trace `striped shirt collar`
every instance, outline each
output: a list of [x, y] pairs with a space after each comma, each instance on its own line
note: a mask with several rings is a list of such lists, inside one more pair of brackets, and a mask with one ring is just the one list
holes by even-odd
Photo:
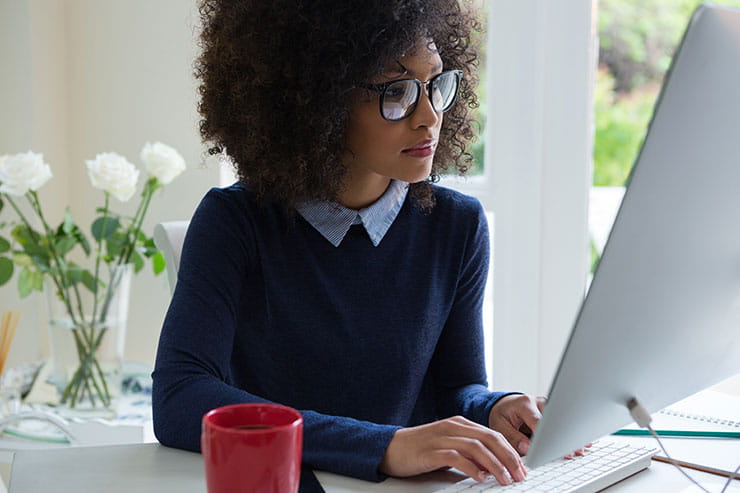
[[362, 224], [367, 232], [374, 246], [378, 246], [400, 211], [408, 191], [408, 183], [392, 180], [384, 194], [375, 202], [366, 208], [359, 211], [347, 208], [337, 203], [325, 201], [310, 201], [300, 204], [297, 209], [301, 216], [334, 246], [338, 248], [352, 224]]

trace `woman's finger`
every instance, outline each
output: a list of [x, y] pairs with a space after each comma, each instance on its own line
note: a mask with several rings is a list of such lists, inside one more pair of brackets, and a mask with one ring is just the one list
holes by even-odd
[[488, 479], [491, 474], [503, 485], [509, 485], [511, 482], [502, 467], [497, 473], [490, 471], [486, 471], [473, 461], [457, 450], [453, 449], [443, 449], [435, 451], [430, 458], [431, 465], [436, 469], [447, 466], [456, 468], [477, 481], [482, 482]]
[[525, 477], [524, 469], [520, 467], [518, 458], [514, 452], [506, 449], [508, 444], [503, 443], [503, 438], [500, 443], [494, 443], [492, 446], [479, 439], [466, 437], [449, 437], [444, 445], [445, 447], [457, 450], [469, 459], [479, 465], [483, 470], [487, 471], [498, 480], [509, 477], [517, 481], [523, 481]]
[[[538, 424], [542, 417], [541, 410], [539, 404], [539, 400], [533, 405], [527, 405], [519, 412], [519, 416], [526, 426], [530, 429], [532, 433], [536, 432]], [[530, 403], [532, 402], [530, 399]]]
[[476, 440], [483, 444], [495, 457], [498, 462], [507, 470], [512, 477], [518, 481], [524, 480], [526, 476], [526, 470], [520, 456], [514, 449], [512, 445], [503, 434], [498, 431], [480, 425], [471, 421], [462, 418], [460, 419], [453, 419], [448, 422], [447, 428], [448, 436], [455, 436], [471, 438]]
[[496, 431], [500, 432], [511, 445], [518, 453], [520, 455], [525, 455], [528, 450], [530, 444], [530, 440], [528, 436], [512, 426], [508, 421], [502, 421], [497, 427]]
[[[478, 439], [486, 444], [492, 450], [497, 450], [502, 447], [501, 451], [506, 455], [504, 456], [495, 455], [509, 468], [509, 466], [525, 471], [523, 463], [519, 455], [514, 448], [514, 442], [507, 437], [500, 429], [493, 430], [468, 420], [460, 421], [459, 425], [468, 429], [465, 431], [456, 431], [453, 433]], [[517, 431], [509, 424], [507, 420], [501, 420], [501, 427], [505, 428], [508, 426], [507, 430], [513, 437], [516, 432], [526, 439], [526, 436]]]

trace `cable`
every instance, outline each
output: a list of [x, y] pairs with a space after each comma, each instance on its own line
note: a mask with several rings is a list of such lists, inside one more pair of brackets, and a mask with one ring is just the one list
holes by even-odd
[[724, 493], [731, 483], [733, 479], [737, 479], [740, 480], [740, 476], [737, 475], [740, 471], [740, 464], [739, 464], [732, 474], [731, 474], [720, 493]]
[[677, 469], [688, 479], [703, 491], [707, 493], [711, 493], [687, 473], [669, 454], [663, 445], [659, 437], [652, 428], [652, 427], [648, 425], [647, 428], [651, 434], [657, 441], [659, 445], [666, 457], [671, 463]]
[[[666, 457], [670, 462], [677, 469], [691, 482], [706, 493], [711, 493], [689, 475], [684, 470], [668, 453], [657, 434], [650, 425], [652, 419], [649, 412], [634, 398], [631, 398], [627, 403], [628, 409], [632, 417], [639, 426], [646, 428], [657, 441], [659, 445]], [[725, 491], [723, 488], [722, 493]]]

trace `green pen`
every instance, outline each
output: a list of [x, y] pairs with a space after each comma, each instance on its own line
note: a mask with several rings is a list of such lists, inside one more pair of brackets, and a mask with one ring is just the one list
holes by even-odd
[[[716, 438], [731, 438], [740, 439], [740, 432], [730, 431], [709, 431], [687, 430], [672, 430], [658, 429], [654, 432], [659, 436], [678, 437], [693, 437]], [[621, 429], [613, 433], [613, 435], [651, 435], [650, 431], [646, 429], [633, 429]]]

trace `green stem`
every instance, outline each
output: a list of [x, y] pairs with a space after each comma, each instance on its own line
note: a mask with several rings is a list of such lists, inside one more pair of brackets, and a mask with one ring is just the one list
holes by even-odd
[[[62, 279], [58, 279], [51, 271], [50, 275], [53, 281], [62, 297], [64, 302], [71, 317], [75, 321], [73, 310], [68, 300], [68, 296], [65, 296], [65, 286]], [[8, 201], [14, 209], [28, 230], [38, 243], [41, 237], [34, 231], [29, 222], [14, 201], [7, 195], [5, 195]], [[27, 195], [27, 197], [33, 208], [36, 213], [39, 214], [40, 209], [35, 206], [32, 198]], [[50, 241], [47, 235], [47, 241], [50, 242], [49, 249], [54, 256], [54, 252]], [[38, 215], [44, 224], [43, 215]], [[28, 192], [28, 194], [33, 193], [35, 196], [35, 192]], [[61, 267], [59, 267], [60, 271], [61, 273]]]
[[[110, 392], [108, 388], [104, 373], [97, 360], [98, 359], [94, 359], [93, 362], [97, 370], [101, 380], [104, 390], [105, 394], [103, 395], [110, 397]], [[95, 346], [95, 350], [100, 345], [107, 329], [103, 328], [100, 332], [96, 341]]]
[[[30, 223], [15, 202], [11, 199], [9, 195], [4, 194], [7, 200], [11, 205], [29, 232], [34, 238], [37, 243], [40, 243], [41, 236], [31, 227]], [[60, 292], [62, 292], [62, 286], [60, 286], [56, 278], [52, 275], [52, 279], [56, 285]]]
[[118, 265], [129, 263], [131, 257], [135, 248], [142, 225], [153, 195], [157, 188], [157, 184], [156, 179], [150, 178], [146, 183], [142, 200], [134, 218], [133, 223], [134, 227], [133, 232], [133, 239], [129, 246], [123, 253], [119, 259]]
[[[37, 234], [31, 227], [29, 222], [26, 218], [22, 212], [9, 195], [3, 194], [8, 202], [13, 208], [16, 212], [19, 217], [29, 231], [30, 234], [37, 236]], [[39, 238], [35, 237], [36, 241], [38, 242]]]
[[[74, 407], [87, 393], [94, 407], [96, 395], [106, 407], [110, 403], [110, 394], [104, 374], [95, 356], [95, 352], [102, 342], [106, 329], [102, 329], [96, 338], [94, 328], [90, 327], [91, 334], [85, 334], [83, 326], [74, 330], [80, 363], [63, 393], [61, 401], [63, 403], [70, 399], [70, 407]], [[97, 382], [99, 378], [102, 386]], [[98, 376], [94, 375], [97, 369]]]
[[78, 356], [80, 360], [80, 366], [78, 366], [70, 381], [65, 388], [60, 401], [64, 404], [68, 398], [72, 395], [72, 401], [75, 402], [81, 380], [80, 379], [80, 373], [82, 370], [83, 355], [85, 351], [83, 341], [81, 340], [82, 336], [76, 329], [71, 329], [77, 349]]
[[[96, 239], [97, 243], [97, 250], [95, 264], [95, 276], [94, 274], [95, 289], [93, 296], [94, 299], [93, 306], [92, 320], [94, 325], [95, 323], [97, 314], [98, 296], [97, 292], [99, 287], [98, 281], [102, 247], [103, 241], [103, 237], [99, 240]], [[108, 216], [109, 202], [109, 193], [104, 191], [105, 202], [104, 200], [103, 222], [102, 229], [105, 234], [106, 228]]]
[[100, 319], [105, 320], [107, 316], [108, 309], [110, 308], [110, 304], [114, 294], [123, 278], [124, 270], [124, 266], [117, 266], [111, 270], [110, 278], [106, 292], [106, 297], [101, 310]]
[[[53, 235], [49, 226], [45, 218], [36, 191], [30, 190], [27, 194], [28, 199], [42, 223], [48, 244], [48, 248], [52, 258], [57, 265], [58, 273], [60, 284], [64, 291], [63, 295], [68, 308], [69, 314], [74, 318], [74, 314], [69, 303], [70, 295], [66, 281], [65, 270], [63, 259], [56, 251], [53, 240]], [[52, 278], [54, 276], [53, 271], [51, 271]], [[80, 316], [84, 315], [80, 312]]]
[[29, 201], [37, 214], [43, 225], [50, 251], [57, 266], [61, 282], [61, 287], [65, 289], [62, 295], [70, 316], [80, 332], [76, 334], [76, 339], [80, 364], [72, 379], [65, 390], [65, 395], [71, 395], [70, 407], [74, 407], [79, 399], [82, 386], [82, 398], [86, 389], [92, 405], [95, 405], [95, 394], [91, 386], [91, 382], [103, 404], [108, 405], [110, 401], [107, 386], [101, 371], [100, 373], [104, 384], [105, 392], [104, 394], [97, 382], [94, 374], [91, 370], [92, 366], [100, 368], [94, 353], [102, 340], [94, 341], [94, 331], [95, 319], [91, 320], [90, 335], [85, 333], [84, 311], [82, 306], [81, 299], [77, 286], [72, 286], [78, 302], [79, 315], [82, 321], [77, 322], [70, 300], [69, 286], [66, 286], [63, 259], [56, 251], [53, 242], [53, 236], [50, 228], [44, 217], [38, 197], [34, 191], [29, 191]]
[[[53, 240], [53, 234], [43, 214], [38, 196], [34, 191], [30, 191], [26, 196], [31, 206], [43, 225], [45, 235], [39, 235], [31, 226], [29, 221], [14, 201], [6, 196], [8, 201], [16, 212], [34, 240], [40, 244], [40, 239], [45, 236], [51, 256], [50, 260], [56, 265], [56, 276], [53, 269], [50, 270], [50, 276], [55, 285], [73, 323], [78, 328], [73, 330], [74, 337], [80, 363], [64, 391], [61, 400], [62, 404], [70, 399], [70, 407], [74, 408], [77, 403], [87, 395], [92, 405], [96, 405], [96, 395], [106, 407], [110, 402], [110, 393], [104, 374], [94, 353], [102, 342], [106, 329], [102, 329], [96, 338], [95, 331], [95, 316], [97, 309], [97, 296], [95, 296], [95, 306], [89, 334], [85, 330], [86, 326], [80, 292], [77, 286], [72, 285], [79, 315], [79, 320], [71, 303], [72, 299], [70, 288], [66, 281], [64, 259], [57, 253]], [[98, 242], [98, 252], [96, 258], [95, 280], [98, 280], [102, 242]], [[151, 198], [151, 193], [147, 193], [142, 209], [145, 211]], [[107, 217], [108, 197], [106, 193], [105, 217]], [[140, 229], [141, 219], [137, 225]], [[103, 230], [107, 226], [104, 221]], [[109, 294], [105, 299], [110, 300]], [[99, 378], [102, 386], [98, 383]]]
[[80, 319], [84, 322], [84, 311], [81, 296], [78, 288], [76, 284], [72, 284], [73, 293], [74, 292]]

